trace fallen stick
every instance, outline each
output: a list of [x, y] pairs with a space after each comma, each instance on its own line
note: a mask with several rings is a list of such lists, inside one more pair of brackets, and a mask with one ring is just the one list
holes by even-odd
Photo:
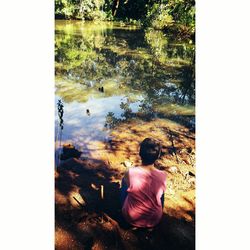
[[179, 160], [177, 154], [176, 147], [175, 149], [173, 137], [171, 130], [167, 130], [169, 131], [170, 138], [172, 145], [173, 151], [176, 158], [177, 163], [179, 164]]
[[[100, 192], [101, 196], [102, 203], [103, 205], [104, 193], [104, 187], [102, 184], [101, 186]], [[103, 212], [101, 218], [101, 223], [103, 223]]]
[[101, 185], [101, 198], [103, 201], [104, 197], [104, 187], [105, 186]]
[[77, 200], [78, 199], [73, 196], [73, 199], [83, 208], [84, 208], [83, 204]]

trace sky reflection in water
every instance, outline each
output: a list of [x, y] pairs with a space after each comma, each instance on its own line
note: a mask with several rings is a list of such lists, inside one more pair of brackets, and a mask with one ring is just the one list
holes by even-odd
[[[104, 141], [108, 140], [109, 129], [105, 128], [106, 120], [108, 113], [112, 112], [116, 118], [125, 119], [121, 115], [125, 112], [120, 106], [121, 102], [127, 100], [127, 97], [123, 96], [113, 96], [109, 97], [96, 99], [94, 98], [89, 98], [88, 102], [82, 103], [75, 101], [68, 103], [64, 103], [64, 114], [63, 118], [64, 122], [64, 127], [62, 133], [62, 141], [66, 143], [72, 143], [80, 150], [85, 150], [85, 145], [92, 140], [100, 141]], [[133, 113], [137, 112], [139, 108], [140, 102], [131, 103], [130, 107]], [[59, 125], [59, 120], [58, 115], [56, 109], [56, 133], [58, 133]], [[56, 96], [55, 100], [57, 104], [60, 97]], [[86, 111], [88, 109], [90, 112], [89, 116]], [[57, 142], [57, 146], [59, 145]]]

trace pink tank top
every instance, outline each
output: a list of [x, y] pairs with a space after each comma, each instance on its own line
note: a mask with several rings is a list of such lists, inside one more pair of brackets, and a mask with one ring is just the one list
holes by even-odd
[[149, 171], [146, 170], [141, 167], [134, 167], [129, 169], [128, 175], [130, 184], [127, 190], [128, 194], [123, 205], [122, 212], [127, 222], [134, 226], [139, 227], [153, 227], [158, 224], [162, 216], [163, 210], [162, 212], [161, 197], [166, 189], [166, 173], [157, 169]]

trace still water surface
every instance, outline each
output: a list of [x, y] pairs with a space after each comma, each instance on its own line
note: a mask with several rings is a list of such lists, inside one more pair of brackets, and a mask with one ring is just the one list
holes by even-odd
[[191, 129], [194, 125], [195, 84], [194, 73], [194, 46], [188, 42], [175, 41], [174, 38], [166, 36], [161, 31], [149, 30], [143, 30], [135, 26], [129, 26], [118, 23], [99, 23], [75, 21], [59, 21], [55, 22], [55, 83], [56, 91], [55, 106], [58, 100], [62, 100], [64, 106], [63, 119], [63, 129], [60, 130], [57, 107], [55, 111], [56, 148], [65, 142], [72, 143], [87, 155], [86, 144], [95, 141], [105, 141], [109, 139], [110, 131], [122, 122], [134, 119], [152, 120], [159, 117], [161, 118], [182, 119]]

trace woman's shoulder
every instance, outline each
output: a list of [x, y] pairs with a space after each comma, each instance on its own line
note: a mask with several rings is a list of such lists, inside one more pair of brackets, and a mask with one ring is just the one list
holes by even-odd
[[130, 168], [129, 167], [128, 174], [128, 175], [132, 176], [133, 175], [137, 176], [144, 175], [149, 173], [149, 171], [141, 166], [137, 165], [138, 166], [134, 166]]
[[136, 173], [141, 171], [143, 170], [139, 167], [141, 166], [135, 166], [131, 167], [126, 171], [131, 174], [132, 173]]
[[133, 167], [129, 167], [126, 171], [125, 174], [128, 176], [134, 173], [138, 172], [138, 167], [136, 166], [131, 166]]

